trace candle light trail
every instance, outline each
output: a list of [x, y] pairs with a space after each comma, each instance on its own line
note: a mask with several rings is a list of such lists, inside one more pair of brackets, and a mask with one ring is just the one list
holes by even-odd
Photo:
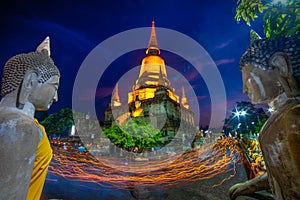
[[[240, 150], [236, 141], [232, 138], [226, 138], [204, 146], [201, 149], [184, 151], [175, 161], [171, 162], [172, 159], [165, 158], [157, 159], [153, 157], [150, 161], [137, 162], [137, 165], [131, 165], [131, 171], [125, 172], [121, 170], [125, 166], [121, 159], [108, 157], [105, 159], [114, 159], [114, 165], [108, 166], [88, 153], [82, 154], [75, 151], [67, 151], [62, 148], [53, 148], [54, 154], [53, 160], [49, 168], [49, 173], [61, 176], [70, 180], [77, 180], [95, 183], [103, 187], [112, 187], [119, 189], [132, 189], [136, 185], [150, 187], [154, 186], [164, 188], [184, 185], [190, 182], [213, 178], [219, 174], [223, 173], [232, 172], [230, 176], [224, 179], [220, 183], [216, 183], [213, 187], [218, 186], [235, 175], [235, 169], [237, 164], [241, 163]], [[140, 167], [144, 168], [143, 172], [138, 172]], [[170, 165], [165, 165], [165, 162], [170, 162]], [[162, 167], [158, 169], [159, 165]]]

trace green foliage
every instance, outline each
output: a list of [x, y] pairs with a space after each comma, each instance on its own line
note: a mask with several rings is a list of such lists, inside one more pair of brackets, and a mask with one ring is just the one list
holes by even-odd
[[267, 118], [263, 118], [257, 126], [256, 129], [256, 133], [260, 133], [260, 131], [266, 122], [267, 120]]
[[104, 128], [104, 133], [110, 140], [113, 143], [120, 148], [132, 152], [137, 146], [138, 152], [142, 152], [145, 149], [157, 146], [161, 146], [164, 142], [162, 138], [162, 132], [141, 119], [139, 118], [135, 118], [130, 120], [127, 124], [121, 125], [121, 127], [115, 124], [108, 128]]
[[[278, 37], [284, 37], [293, 35], [300, 31], [300, 0], [287, 0], [286, 4], [279, 3], [281, 2], [275, 3], [268, 3], [271, 1], [261, 0], [238, 0], [237, 3], [238, 5], [236, 9], [236, 13], [235, 18], [238, 23], [242, 18], [246, 23], [246, 24], [250, 26], [252, 21], [259, 17], [260, 14], [264, 14], [264, 31], [266, 35], [266, 38], [274, 39]], [[300, 35], [297, 36], [300, 37]]]
[[264, 10], [268, 8], [268, 6], [264, 5], [262, 1], [263, 0], [238, 0], [237, 2], [238, 6], [236, 9], [236, 13], [235, 18], [238, 23], [241, 19], [242, 18], [246, 23], [246, 24], [250, 26], [251, 22], [251, 20], [253, 21], [257, 18], [260, 13], [263, 13]]
[[45, 128], [48, 135], [60, 135], [67, 136], [67, 130], [74, 124], [73, 119], [73, 115], [72, 110], [68, 108], [63, 108], [59, 113], [55, 113], [51, 114], [42, 121], [41, 123]]
[[298, 31], [300, 30], [300, 1], [293, 1], [291, 0], [286, 2], [288, 3], [285, 5], [278, 3], [271, 6], [266, 10], [264, 17], [264, 30], [267, 38], [273, 39], [282, 36], [288, 36], [293, 35]]

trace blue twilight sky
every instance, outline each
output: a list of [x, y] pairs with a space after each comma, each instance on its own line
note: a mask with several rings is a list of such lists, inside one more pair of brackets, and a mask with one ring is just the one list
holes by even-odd
[[[129, 1], [51, 1], [13, 1], [0, 2], [0, 22], [1, 26], [0, 49], [0, 63], [1, 69], [9, 58], [17, 54], [33, 51], [48, 34], [51, 40], [51, 56], [61, 71], [61, 84], [59, 90], [59, 101], [53, 105], [50, 112], [55, 112], [65, 107], [72, 107], [72, 89], [79, 68], [86, 57], [95, 47], [108, 38], [121, 32], [131, 29], [151, 26], [151, 22], [154, 18], [156, 27], [168, 28], [185, 34], [199, 43], [207, 52], [216, 64], [224, 82], [227, 99], [227, 112], [231, 111], [236, 101], [248, 100], [247, 96], [242, 93], [242, 82], [239, 67], [239, 59], [249, 44], [249, 33], [251, 28], [263, 36], [262, 19], [257, 20], [250, 28], [244, 22], [236, 23], [234, 18], [236, 5], [236, 0], [209, 0], [187, 1], [154, 1], [135, 0]], [[103, 111], [110, 100], [110, 96], [115, 84], [121, 76], [133, 66], [139, 65], [145, 54], [145, 48], [134, 52], [130, 52], [116, 60], [106, 71], [99, 84], [102, 89], [97, 90], [96, 99], [99, 119], [103, 118]], [[208, 124], [210, 115], [210, 107], [209, 94], [203, 80], [195, 72], [188, 62], [169, 53], [162, 51], [161, 55], [165, 60], [166, 64], [178, 70], [190, 83], [194, 89], [200, 106], [200, 123], [204, 125]], [[169, 77], [172, 83], [177, 77]], [[146, 49], [148, 41], [144, 41]], [[179, 97], [182, 92], [178, 92]]]

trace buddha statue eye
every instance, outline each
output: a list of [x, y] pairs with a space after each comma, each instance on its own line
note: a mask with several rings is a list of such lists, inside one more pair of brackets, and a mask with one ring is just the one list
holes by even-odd
[[281, 87], [281, 83], [278, 81], [277, 80], [276, 85], [277, 87]]

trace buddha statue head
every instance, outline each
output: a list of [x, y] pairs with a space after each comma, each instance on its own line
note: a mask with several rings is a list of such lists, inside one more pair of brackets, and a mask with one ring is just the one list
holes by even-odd
[[242, 73], [243, 85], [243, 92], [248, 94], [250, 99], [253, 104], [269, 104], [279, 97], [292, 98], [299, 96], [300, 80], [300, 40], [296, 37], [288, 37], [284, 38], [280, 38], [272, 40], [257, 38], [253, 40], [248, 48], [243, 55], [240, 61], [240, 65]]
[[15, 104], [18, 108], [22, 109], [26, 103], [31, 103], [35, 108], [35, 110], [47, 110], [51, 105], [53, 101], [57, 101], [57, 91], [59, 83], [60, 73], [50, 56], [50, 40], [48, 36], [37, 48], [35, 52], [25, 53], [27, 54], [21, 54], [14, 56], [7, 61], [4, 67], [2, 78], [1, 96], [5, 98], [8, 96], [14, 96], [15, 100]]

